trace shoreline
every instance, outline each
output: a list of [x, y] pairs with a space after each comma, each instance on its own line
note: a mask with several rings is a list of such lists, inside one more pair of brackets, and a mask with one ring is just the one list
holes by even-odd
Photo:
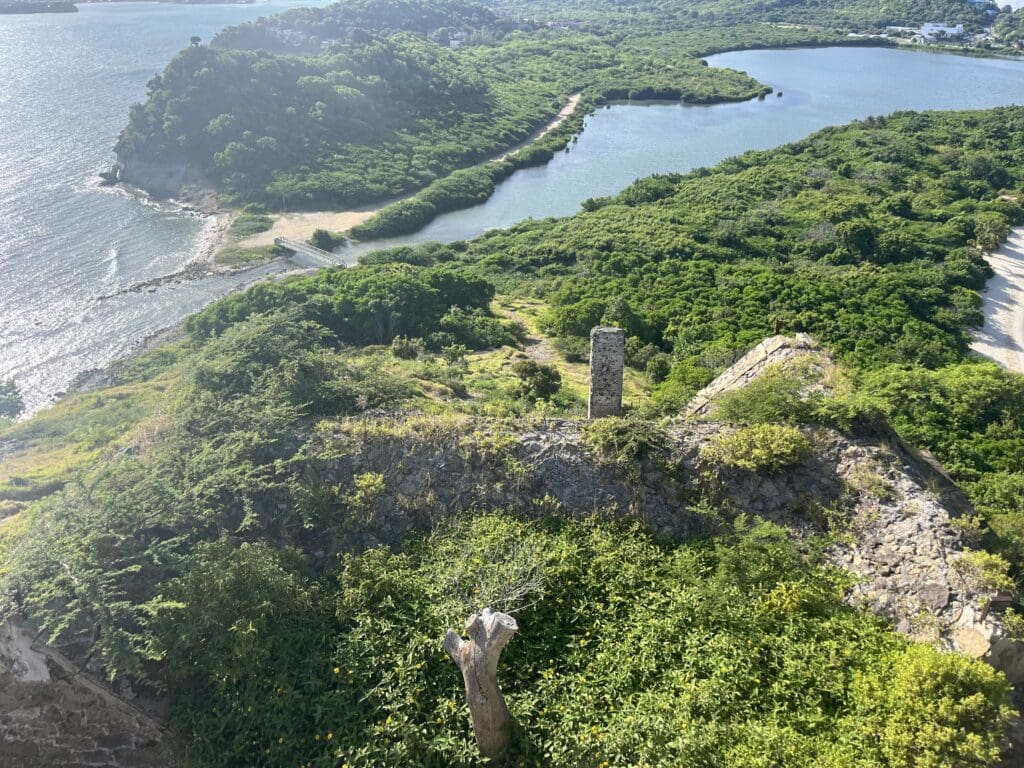
[[974, 333], [971, 349], [1014, 373], [1024, 373], [1024, 227], [1018, 227], [1012, 230], [1007, 240], [997, 250], [984, 257], [996, 274], [987, 282], [981, 295], [983, 299], [982, 311], [985, 318], [985, 324]]
[[[239, 248], [257, 248], [272, 245], [277, 237], [306, 241], [317, 228], [344, 234], [354, 226], [364, 223], [391, 205], [407, 200], [427, 189], [429, 185], [423, 189], [396, 198], [359, 208], [341, 211], [319, 211], [278, 214], [271, 228], [234, 243]], [[528, 138], [488, 160], [466, 167], [471, 168], [488, 164], [504, 162], [517, 153], [539, 141], [558, 128], [575, 113], [583, 97], [582, 91], [571, 95], [566, 105], [547, 123]]]

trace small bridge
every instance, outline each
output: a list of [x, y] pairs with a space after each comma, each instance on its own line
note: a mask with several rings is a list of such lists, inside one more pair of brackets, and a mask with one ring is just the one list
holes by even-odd
[[282, 237], [278, 237], [274, 239], [274, 245], [291, 252], [291, 259], [302, 266], [313, 268], [319, 268], [345, 266], [339, 256], [306, 243]]

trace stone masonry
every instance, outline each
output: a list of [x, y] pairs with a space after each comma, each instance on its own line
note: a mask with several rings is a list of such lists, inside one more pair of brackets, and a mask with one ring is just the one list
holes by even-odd
[[624, 330], [613, 327], [594, 327], [590, 335], [591, 346], [590, 363], [590, 387], [588, 405], [588, 418], [593, 419], [621, 414], [625, 341]]
[[741, 388], [761, 375], [770, 367], [783, 367], [796, 360], [804, 359], [819, 352], [819, 348], [812, 338], [805, 334], [798, 334], [794, 337], [778, 335], [766, 339], [754, 347], [739, 360], [698, 393], [685, 408], [685, 415], [693, 419], [707, 416], [711, 406], [718, 395]]
[[61, 654], [36, 639], [36, 633], [17, 617], [0, 624], [0, 765], [4, 768], [168, 768], [171, 764], [169, 738], [164, 728], [149, 715], [115, 694], [106, 686], [93, 680]]

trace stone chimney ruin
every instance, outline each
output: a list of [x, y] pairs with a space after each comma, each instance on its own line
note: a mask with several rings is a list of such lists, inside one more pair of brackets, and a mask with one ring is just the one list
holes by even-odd
[[591, 350], [590, 355], [590, 386], [588, 404], [588, 418], [593, 419], [620, 414], [622, 409], [622, 399], [625, 335], [621, 328], [611, 327], [594, 327], [590, 335]]

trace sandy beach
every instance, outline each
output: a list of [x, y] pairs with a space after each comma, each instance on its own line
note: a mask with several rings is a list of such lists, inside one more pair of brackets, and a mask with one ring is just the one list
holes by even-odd
[[[243, 248], [255, 248], [273, 245], [275, 238], [282, 237], [303, 241], [307, 240], [317, 228], [337, 233], [344, 232], [356, 225], [365, 222], [386, 206], [412, 196], [411, 194], [394, 200], [385, 201], [373, 207], [344, 211], [323, 211], [292, 213], [276, 216], [273, 227], [269, 230], [237, 242], [237, 246]], [[581, 92], [571, 96], [565, 107], [546, 125], [526, 140], [492, 158], [489, 162], [501, 162], [543, 137], [559, 126], [575, 112], [582, 98]]]
[[253, 248], [273, 245], [275, 237], [283, 237], [301, 241], [307, 240], [316, 229], [324, 229], [333, 232], [343, 232], [358, 224], [367, 220], [377, 213], [380, 207], [371, 210], [327, 211], [293, 213], [276, 216], [273, 227], [269, 230], [238, 241], [237, 246], [244, 248]]
[[1001, 248], [986, 257], [996, 274], [988, 283], [982, 295], [985, 324], [976, 334], [972, 349], [1015, 372], [1024, 373], [1024, 226], [1014, 230]]

